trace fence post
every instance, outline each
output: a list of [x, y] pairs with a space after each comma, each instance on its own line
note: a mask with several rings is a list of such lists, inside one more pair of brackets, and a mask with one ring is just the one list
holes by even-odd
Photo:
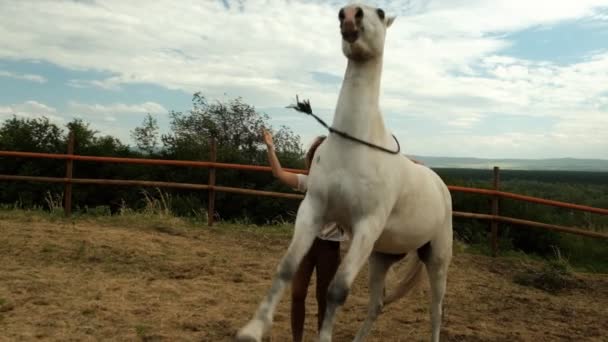
[[[491, 220], [491, 248], [492, 256], [497, 256], [498, 252], [498, 220]], [[493, 190], [499, 190], [500, 184], [500, 175], [499, 171], [500, 171], [499, 167], [495, 166], [493, 170]], [[496, 196], [492, 196], [492, 203], [491, 214], [495, 216], [499, 215], [499, 197], [495, 195]]]
[[[66, 159], [66, 179], [64, 193], [64, 213], [65, 217], [70, 217], [72, 209], [72, 189], [73, 167], [73, 159]], [[69, 155], [74, 155], [74, 147], [75, 141], [74, 132], [71, 130], [68, 136], [67, 153]]]
[[[215, 185], [216, 175], [216, 169], [213, 167], [209, 167], [209, 177], [208, 184], [210, 187], [208, 191], [208, 226], [212, 226], [214, 222], [215, 200], [215, 191], [213, 187]], [[217, 152], [217, 148], [215, 138], [211, 138], [210, 145], [210, 162], [216, 162]]]

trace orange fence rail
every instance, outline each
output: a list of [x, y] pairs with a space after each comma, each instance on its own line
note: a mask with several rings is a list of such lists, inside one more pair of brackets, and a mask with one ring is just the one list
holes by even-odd
[[[202, 190], [207, 190], [209, 194], [208, 207], [208, 224], [213, 225], [215, 209], [215, 192], [222, 192], [292, 199], [302, 199], [303, 195], [299, 194], [265, 191], [233, 187], [219, 186], [215, 184], [215, 169], [229, 169], [233, 170], [271, 172], [271, 168], [267, 166], [246, 165], [216, 162], [216, 146], [215, 141], [211, 142], [210, 161], [192, 161], [134, 158], [102, 157], [94, 156], [74, 155], [74, 137], [70, 134], [67, 154], [56, 154], [10, 151], [0, 151], [0, 157], [57, 159], [66, 161], [66, 177], [42, 177], [11, 175], [0, 175], [0, 180], [14, 181], [61, 183], [65, 184], [64, 199], [64, 208], [66, 217], [71, 214], [71, 192], [73, 184], [92, 184], [172, 188]], [[502, 216], [499, 215], [499, 199], [504, 198], [523, 201], [604, 215], [608, 215], [608, 209], [598, 208], [505, 192], [499, 190], [500, 180], [499, 167], [494, 167], [493, 189], [472, 188], [459, 186], [448, 186], [450, 191], [492, 196], [491, 214], [472, 213], [455, 211], [453, 216], [466, 218], [486, 220], [490, 221], [491, 232], [490, 245], [495, 256], [498, 249], [498, 223], [500, 222], [597, 238], [608, 239], [608, 234], [575, 227], [568, 227]], [[210, 168], [208, 184], [200, 184], [131, 180], [72, 178], [74, 161], [83, 161], [105, 163], [121, 163], [147, 165], [159, 165]], [[285, 169], [291, 172], [300, 173], [307, 173], [307, 171], [298, 169]]]
[[[109, 157], [66, 154], [39, 153], [29, 152], [6, 151], [0, 151], [0, 157], [38, 158], [39, 159], [55, 159], [71, 161], [85, 161], [105, 163], [115, 163], [130, 164], [151, 165], [174, 166], [208, 168], [225, 169], [229, 169], [247, 171], [262, 171], [267, 172], [272, 170], [269, 166], [245, 165], [240, 164], [222, 163], [211, 161], [195, 161], [173, 160], [158, 159], [136, 158]], [[304, 170], [284, 168], [287, 171], [297, 173], [308, 173]]]
[[605, 209], [575, 204], [546, 199], [523, 195], [512, 193], [489, 189], [473, 188], [458, 186], [447, 186], [452, 191], [487, 195], [524, 201], [532, 203], [541, 204], [570, 209], [583, 211], [593, 213], [604, 215], [608, 215], [608, 209]]

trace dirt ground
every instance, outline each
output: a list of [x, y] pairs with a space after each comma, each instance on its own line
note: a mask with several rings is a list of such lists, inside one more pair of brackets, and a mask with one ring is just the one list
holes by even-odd
[[[39, 215], [0, 214], [0, 341], [40, 340], [185, 341], [230, 341], [237, 329], [250, 318], [256, 306], [270, 285], [270, 277], [289, 240], [289, 234], [268, 230], [256, 231], [229, 226], [195, 229], [177, 220], [105, 219], [50, 220]], [[512, 283], [513, 275], [524, 266], [521, 260], [500, 258], [496, 259], [459, 252], [454, 258], [449, 274], [442, 339], [449, 341], [608, 341], [605, 324], [608, 320], [608, 275], [578, 274], [585, 287], [554, 295]], [[421, 288], [385, 310], [374, 327], [370, 341], [429, 341], [430, 335], [427, 282]], [[366, 313], [367, 289], [365, 271], [360, 274], [344, 308], [339, 312], [334, 337], [336, 341], [351, 341]], [[277, 311], [269, 341], [290, 341], [289, 314], [289, 296], [287, 291]], [[313, 285], [308, 300], [306, 340], [314, 340], [316, 329], [316, 306]]]

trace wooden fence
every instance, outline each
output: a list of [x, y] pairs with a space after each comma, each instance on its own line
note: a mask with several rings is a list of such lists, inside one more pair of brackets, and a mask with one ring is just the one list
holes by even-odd
[[[215, 192], [222, 192], [260, 196], [266, 196], [289, 199], [302, 199], [304, 195], [291, 193], [274, 192], [216, 185], [216, 169], [228, 169], [244, 171], [252, 171], [271, 172], [271, 168], [266, 166], [245, 165], [216, 162], [216, 141], [211, 141], [210, 161], [193, 161], [105, 157], [74, 155], [74, 135], [69, 135], [67, 154], [55, 154], [8, 151], [0, 151], [0, 157], [58, 159], [66, 161], [66, 170], [65, 177], [43, 177], [8, 175], [0, 175], [0, 180], [9, 181], [64, 183], [64, 210], [66, 216], [70, 216], [72, 208], [72, 184], [91, 184], [152, 187], [204, 190], [208, 190], [208, 222], [209, 226], [213, 225], [215, 209]], [[454, 217], [489, 220], [491, 229], [490, 244], [493, 255], [497, 255], [498, 247], [498, 231], [500, 222], [591, 237], [595, 238], [608, 239], [608, 234], [575, 227], [568, 227], [509, 217], [499, 216], [499, 198], [505, 198], [552, 206], [604, 215], [608, 215], [608, 209], [597, 208], [500, 191], [500, 175], [498, 167], [494, 167], [492, 189], [485, 189], [456, 186], [447, 186], [451, 191], [491, 196], [491, 214], [485, 214], [455, 211], [453, 213]], [[116, 163], [177, 166], [209, 168], [209, 177], [208, 184], [200, 184], [131, 180], [73, 178], [74, 161], [87, 161], [103, 163]], [[306, 173], [306, 170], [292, 169], [285, 169], [297, 173]]]

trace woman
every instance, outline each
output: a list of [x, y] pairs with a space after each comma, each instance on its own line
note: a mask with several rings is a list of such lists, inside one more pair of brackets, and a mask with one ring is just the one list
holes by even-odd
[[[320, 330], [323, 321], [326, 305], [326, 296], [328, 287], [340, 263], [340, 242], [347, 239], [342, 230], [334, 224], [327, 224], [313, 243], [310, 249], [301, 262], [299, 267], [294, 276], [292, 283], [291, 324], [293, 341], [302, 341], [305, 316], [305, 302], [308, 287], [313, 272], [316, 268], [316, 297], [318, 305], [318, 329]], [[274, 150], [272, 135], [264, 129], [263, 134], [273, 175], [285, 184], [302, 192], [306, 192], [307, 176], [289, 172], [283, 170]], [[319, 136], [313, 142], [305, 157], [306, 168], [309, 169], [315, 152], [320, 144], [324, 141], [325, 136]]]

